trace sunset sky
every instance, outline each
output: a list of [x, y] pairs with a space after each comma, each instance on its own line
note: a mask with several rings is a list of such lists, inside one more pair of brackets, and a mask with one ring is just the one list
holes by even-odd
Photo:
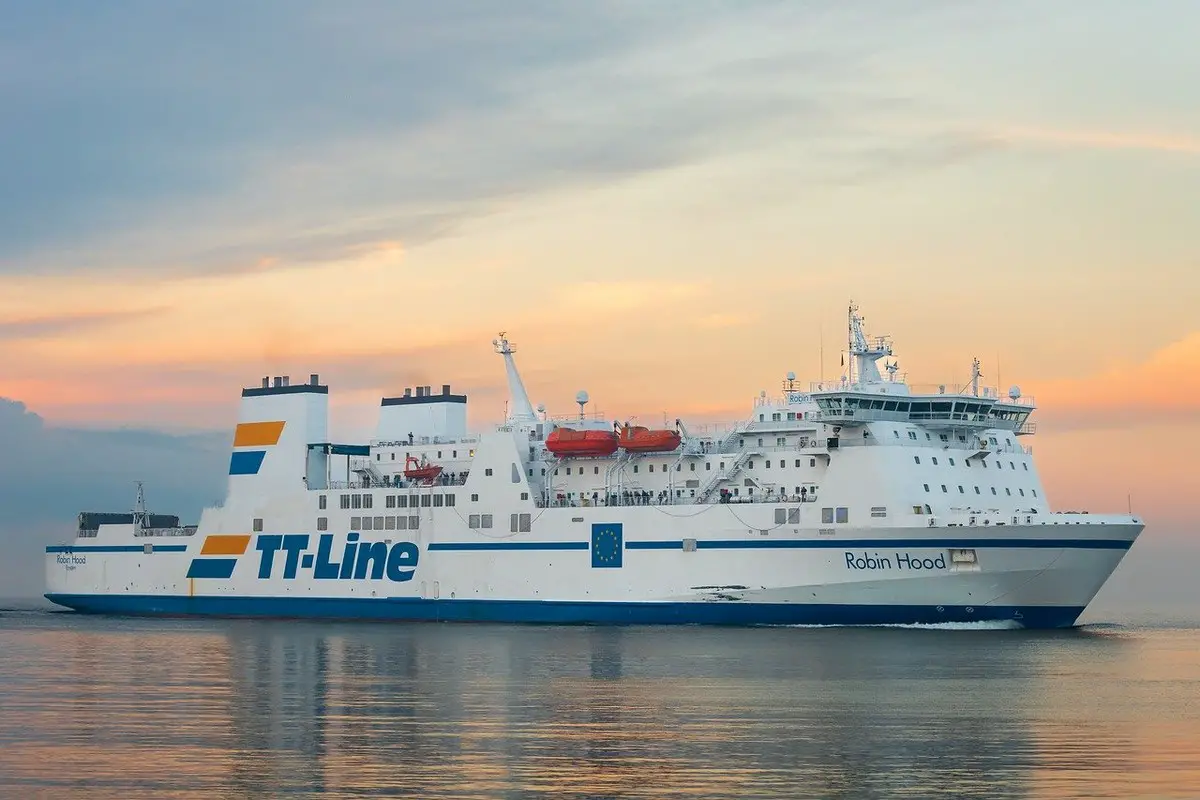
[[849, 299], [859, 302], [872, 332], [894, 335], [901, 369], [915, 382], [966, 382], [973, 356], [982, 359], [986, 383], [1017, 384], [1040, 405], [1034, 448], [1053, 503], [1124, 511], [1127, 493], [1165, 537], [1193, 533], [1191, 501], [1200, 491], [1200, 221], [1200, 6], [1189, 2], [552, 2], [79, 2], [8, 4], [0, 40], [0, 396], [25, 404], [0, 419], [62, 436], [123, 428], [229, 435], [240, 389], [268, 374], [322, 374], [333, 390], [335, 436], [368, 436], [380, 396], [423, 382], [467, 391], [472, 422], [489, 423], [503, 416], [503, 368], [490, 339], [507, 330], [534, 401], [566, 414], [581, 387], [611, 416], [679, 416], [699, 422], [742, 418], [759, 389], [775, 390], [788, 369], [811, 379], [836, 373]]

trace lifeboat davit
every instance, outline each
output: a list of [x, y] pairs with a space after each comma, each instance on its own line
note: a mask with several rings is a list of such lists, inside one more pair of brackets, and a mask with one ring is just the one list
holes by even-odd
[[437, 478], [443, 470], [442, 466], [430, 464], [426, 461], [419, 462], [414, 456], [407, 456], [404, 474], [404, 478], [412, 480], [422, 480], [431, 481]]
[[546, 438], [546, 447], [552, 454], [570, 456], [610, 456], [617, 450], [618, 444], [615, 432], [604, 430], [579, 430], [560, 427], [554, 429]]
[[631, 426], [627, 424], [622, 427], [618, 441], [619, 446], [629, 452], [668, 452], [676, 450], [681, 445], [681, 435], [675, 431], [667, 429], [651, 429], [641, 426]]

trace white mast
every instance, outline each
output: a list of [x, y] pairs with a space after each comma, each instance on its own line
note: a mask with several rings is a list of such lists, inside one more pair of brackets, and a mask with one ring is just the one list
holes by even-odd
[[864, 320], [858, 313], [858, 308], [852, 301], [849, 307], [849, 347], [851, 358], [850, 384], [868, 385], [882, 382], [882, 377], [876, 365], [876, 360], [893, 355], [892, 347], [885, 337], [876, 337], [875, 343], [869, 343], [863, 327]]
[[492, 340], [496, 352], [504, 357], [508, 385], [511, 399], [510, 406], [510, 411], [507, 415], [507, 421], [514, 422], [534, 422], [536, 418], [529, 398], [515, 364], [513, 356], [515, 350], [505, 337], [505, 332], [501, 331], [498, 339]]
[[971, 386], [972, 396], [979, 396], [979, 381], [982, 376], [981, 369], [981, 363], [978, 358], [974, 358], [972, 366]]
[[144, 530], [149, 527], [144, 498], [143, 482], [136, 482], [136, 499], [132, 522], [135, 532]]

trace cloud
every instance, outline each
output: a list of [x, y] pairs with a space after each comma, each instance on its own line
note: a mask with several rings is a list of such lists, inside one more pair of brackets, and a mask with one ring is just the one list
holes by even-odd
[[164, 312], [166, 308], [152, 308], [121, 311], [84, 312], [6, 320], [0, 320], [0, 341], [8, 340], [47, 339], [68, 334], [76, 335], [96, 329], [138, 320]]
[[76, 513], [86, 510], [125, 512], [133, 507], [135, 481], [146, 481], [147, 503], [154, 512], [176, 514], [191, 522], [198, 521], [200, 509], [223, 498], [230, 439], [227, 433], [178, 436], [140, 429], [93, 431], [49, 426], [21, 402], [0, 398], [0, 442], [4, 442], [4, 458], [0, 459], [0, 541], [7, 556], [0, 563], [0, 594], [25, 596], [40, 593], [44, 545], [73, 538]]
[[1200, 137], [1183, 134], [1145, 132], [1141, 133], [1088, 130], [1065, 130], [1029, 127], [1002, 127], [997, 130], [983, 135], [982, 139], [1009, 144], [1023, 144], [1044, 145], [1072, 149], [1133, 150], [1195, 156], [1200, 154]]
[[1200, 331], [1196, 331], [1154, 353], [1143, 363], [1119, 365], [1094, 376], [1045, 382], [1033, 387], [1039, 407], [1035, 417], [1045, 422], [1042, 432], [1084, 429], [1128, 429], [1131, 424], [1161, 424], [1178, 423], [1193, 425], [1200, 422]]
[[8, 16], [0, 41], [7, 73], [23, 80], [0, 82], [8, 145], [0, 153], [0, 274], [121, 268], [165, 271], [248, 271], [344, 257], [366, 241], [400, 240], [409, 248], [459, 232], [463, 225], [536, 192], [609, 182], [787, 138], [820, 144], [881, 138], [880, 117], [914, 105], [873, 83], [871, 59], [894, 44], [896, 34], [927, 35], [929, 26], [960, 23], [959, 15], [921, 12], [921, 6], [868, 14], [763, 2], [727, 8], [710, 4], [563, 4], [546, 1], [513, 8], [458, 2], [430, 4], [242, 4], [231, 17], [198, 3], [171, 7], [139, 2], [76, 8], [21, 7]]

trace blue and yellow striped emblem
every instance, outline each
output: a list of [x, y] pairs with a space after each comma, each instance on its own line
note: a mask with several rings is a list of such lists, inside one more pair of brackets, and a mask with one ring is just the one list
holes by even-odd
[[237, 562], [237, 558], [246, 552], [251, 538], [251, 534], [214, 534], [206, 537], [198, 557], [193, 559], [186, 578], [207, 578], [230, 579]]
[[265, 448], [278, 444], [285, 426], [285, 421], [240, 422], [235, 429], [233, 445], [235, 449], [231, 456], [229, 475], [254, 475], [258, 474], [266, 454], [266, 449], [243, 450], [237, 448]]

